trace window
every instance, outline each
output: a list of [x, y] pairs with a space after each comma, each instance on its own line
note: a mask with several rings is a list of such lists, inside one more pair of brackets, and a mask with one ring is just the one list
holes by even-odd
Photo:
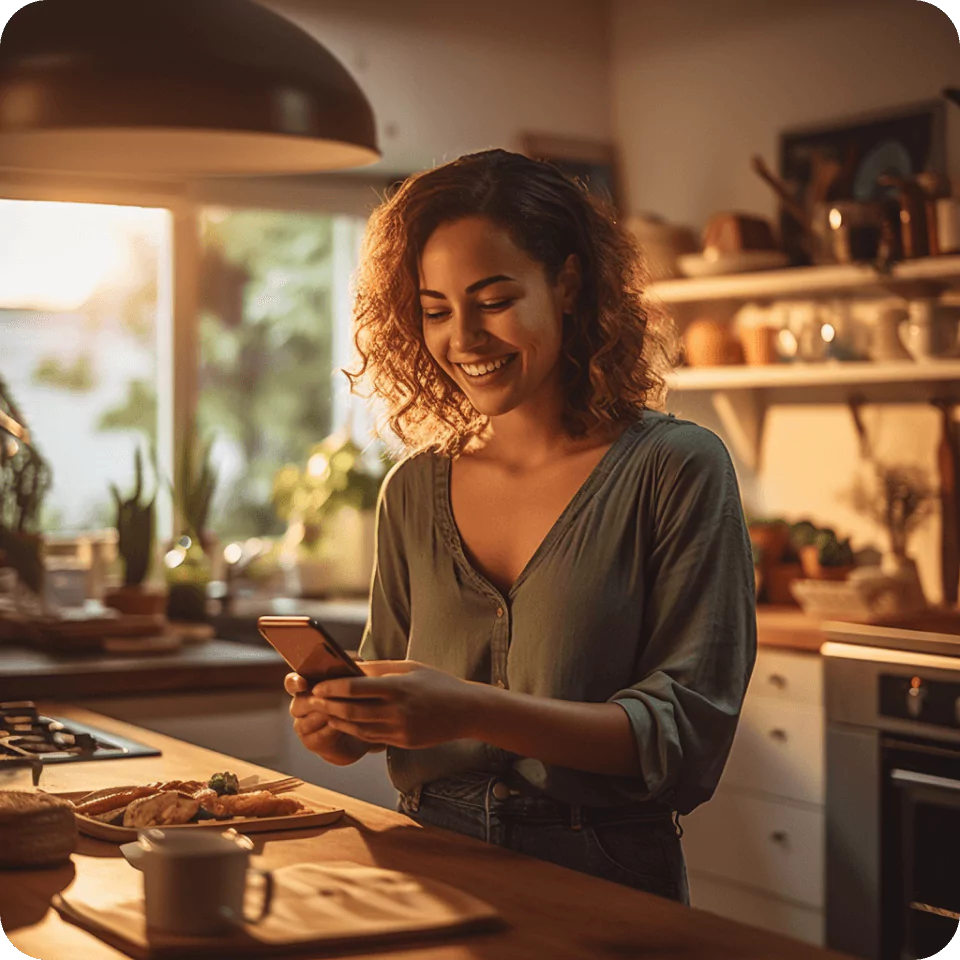
[[155, 444], [158, 431], [158, 393], [168, 380], [158, 368], [158, 338], [170, 338], [171, 322], [169, 285], [170, 213], [163, 209], [98, 204], [0, 200], [0, 373], [33, 433], [35, 444], [52, 469], [52, 487], [46, 499], [41, 525], [46, 532], [65, 534], [112, 526], [115, 517], [110, 483], [126, 488], [132, 482], [136, 444]]
[[221, 541], [279, 535], [285, 530], [270, 501], [274, 476], [287, 462], [304, 466], [311, 446], [348, 423], [351, 404], [347, 379], [338, 369], [350, 363], [351, 284], [365, 221], [363, 217], [207, 206], [200, 212], [201, 254], [198, 427], [201, 435], [215, 437], [212, 457], [220, 474], [210, 525]]

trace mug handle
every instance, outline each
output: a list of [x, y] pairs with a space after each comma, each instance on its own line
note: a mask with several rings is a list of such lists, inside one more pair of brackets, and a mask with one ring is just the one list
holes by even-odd
[[264, 882], [263, 898], [263, 902], [258, 916], [254, 918], [248, 918], [244, 912], [243, 918], [243, 922], [249, 924], [254, 925], [259, 923], [265, 919], [269, 912], [273, 897], [274, 891], [274, 881], [272, 872], [252, 868], [250, 872], [256, 873], [261, 876]]

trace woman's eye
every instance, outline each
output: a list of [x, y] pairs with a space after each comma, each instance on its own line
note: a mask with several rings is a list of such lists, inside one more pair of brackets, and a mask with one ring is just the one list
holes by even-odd
[[432, 311], [424, 310], [422, 313], [424, 319], [430, 321], [436, 322], [442, 319], [447, 315], [447, 311]]
[[507, 298], [501, 300], [485, 302], [481, 305], [483, 309], [494, 311], [504, 309], [511, 305], [515, 300], [511, 298]]

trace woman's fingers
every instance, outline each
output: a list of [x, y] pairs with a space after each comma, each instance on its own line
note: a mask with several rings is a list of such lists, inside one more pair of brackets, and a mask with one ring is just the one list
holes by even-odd
[[309, 737], [328, 727], [328, 719], [324, 714], [312, 713], [302, 717], [297, 718], [294, 722], [294, 729], [298, 736], [302, 739]]
[[393, 674], [402, 674], [412, 672], [422, 666], [419, 662], [411, 660], [374, 660], [364, 661], [361, 665], [363, 670], [368, 676], [377, 677]]
[[323, 711], [328, 717], [333, 717], [357, 723], [379, 723], [387, 720], [392, 708], [388, 702], [380, 700], [319, 700], [315, 698], [310, 698], [320, 704]]
[[324, 701], [312, 696], [302, 693], [293, 697], [290, 704], [290, 713], [294, 718], [302, 717], [314, 713], [319, 713], [326, 716], [327, 712]]
[[308, 692], [309, 687], [305, 679], [297, 673], [290, 673], [285, 676], [284, 683], [285, 691], [291, 696], [296, 696]]
[[327, 725], [327, 729], [343, 733], [368, 743], [391, 743], [392, 730], [388, 725], [380, 723], [357, 723], [339, 718], [330, 718]]

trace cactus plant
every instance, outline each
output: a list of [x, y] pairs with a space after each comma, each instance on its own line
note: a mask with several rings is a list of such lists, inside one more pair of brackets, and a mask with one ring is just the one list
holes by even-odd
[[189, 536], [202, 544], [212, 501], [219, 477], [210, 460], [214, 437], [202, 442], [198, 439], [194, 420], [183, 434], [179, 460], [179, 483], [175, 492], [183, 530]]
[[135, 480], [133, 495], [124, 499], [116, 485], [111, 486], [117, 509], [116, 526], [118, 533], [118, 550], [124, 562], [124, 584], [128, 587], [135, 587], [142, 584], [148, 573], [154, 539], [156, 494], [147, 502], [141, 502], [143, 487], [143, 463], [142, 452], [138, 447], [135, 458]]

